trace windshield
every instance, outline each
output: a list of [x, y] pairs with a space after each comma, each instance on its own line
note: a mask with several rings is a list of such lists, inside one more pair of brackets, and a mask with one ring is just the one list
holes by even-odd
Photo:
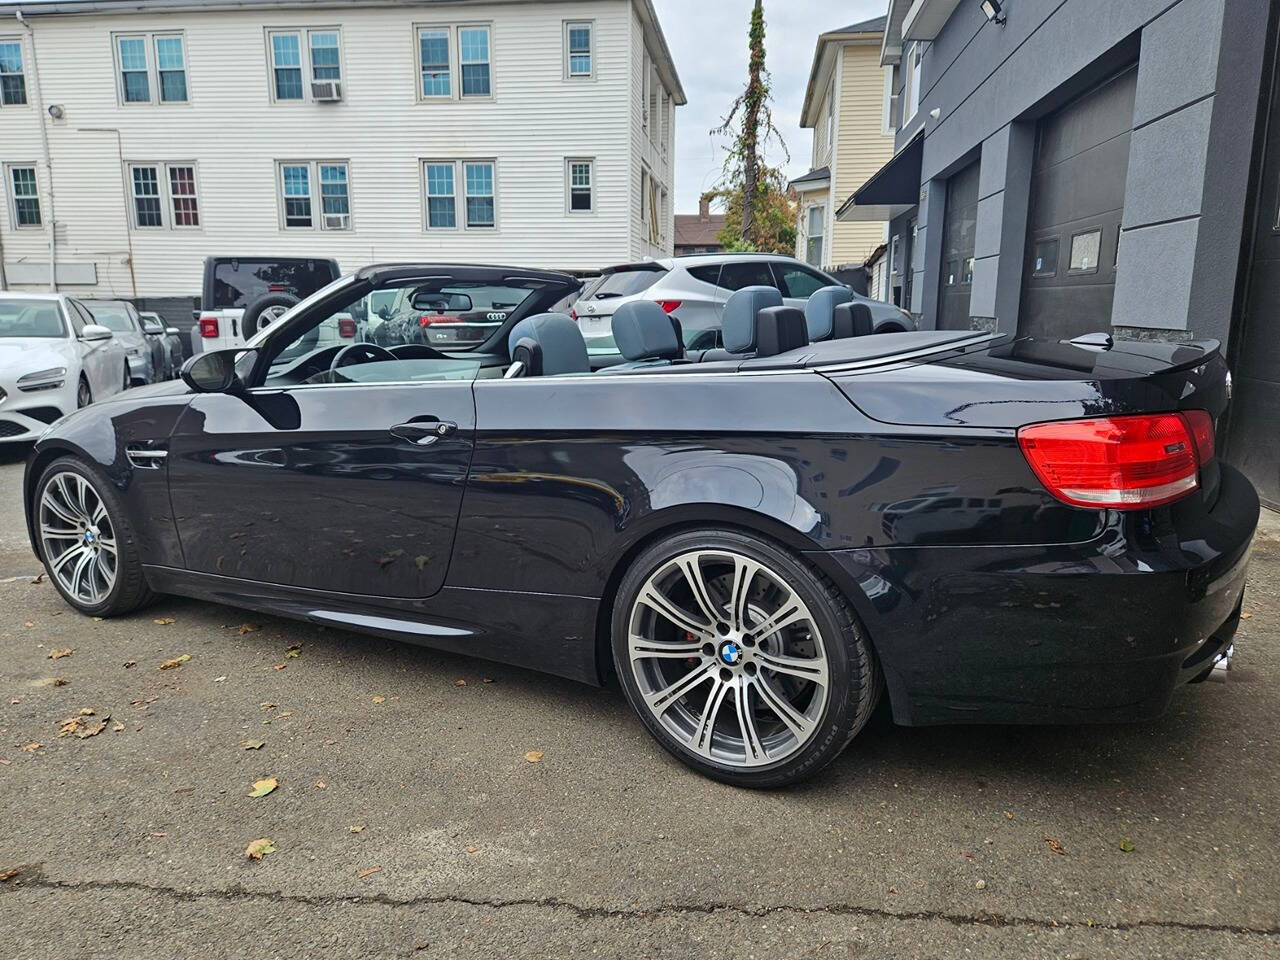
[[422, 343], [446, 351], [471, 350], [487, 340], [534, 291], [533, 287], [471, 283], [417, 283], [407, 280], [405, 286], [379, 289], [349, 309], [358, 322], [364, 321], [357, 331], [357, 339], [387, 347], [413, 343]]
[[65, 336], [65, 329], [59, 311], [57, 303], [49, 300], [19, 299], [0, 299], [0, 338], [60, 338]]
[[260, 297], [269, 293], [286, 293], [299, 299], [306, 298], [332, 281], [334, 270], [330, 261], [321, 259], [301, 259], [293, 260], [250, 258], [220, 260], [215, 263], [212, 294], [214, 303], [205, 305], [205, 309], [220, 310], [231, 308], [243, 309]]
[[122, 305], [102, 303], [87, 304], [97, 324], [116, 332], [129, 332], [137, 329], [133, 323], [126, 308]]
[[601, 280], [584, 299], [603, 300], [633, 295], [641, 292], [652, 286], [669, 271], [659, 268], [651, 269], [650, 268], [637, 269], [619, 270], [605, 275]]

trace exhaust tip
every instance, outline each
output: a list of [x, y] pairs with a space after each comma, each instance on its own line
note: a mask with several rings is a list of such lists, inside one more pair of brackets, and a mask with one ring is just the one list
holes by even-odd
[[1229, 645], [1216, 658], [1207, 678], [1213, 682], [1226, 683], [1228, 679], [1234, 650], [1234, 645]]

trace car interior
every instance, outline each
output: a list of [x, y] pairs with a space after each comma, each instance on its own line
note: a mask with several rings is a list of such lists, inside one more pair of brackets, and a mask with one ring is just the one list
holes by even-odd
[[16, 338], [26, 337], [33, 338], [59, 338], [66, 334], [59, 312], [58, 306], [54, 303], [32, 303], [28, 301], [0, 304], [0, 336]]

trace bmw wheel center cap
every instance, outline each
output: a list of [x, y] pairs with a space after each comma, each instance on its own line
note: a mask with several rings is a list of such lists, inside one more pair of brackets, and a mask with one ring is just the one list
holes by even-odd
[[719, 652], [720, 658], [724, 664], [731, 666], [737, 665], [740, 661], [742, 657], [742, 649], [736, 642], [728, 641], [721, 645]]

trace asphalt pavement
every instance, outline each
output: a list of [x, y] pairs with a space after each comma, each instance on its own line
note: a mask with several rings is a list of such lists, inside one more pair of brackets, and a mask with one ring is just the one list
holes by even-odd
[[[75, 614], [43, 580], [27, 546], [20, 505], [21, 461], [0, 450], [0, 876], [0, 955], [25, 960], [87, 958], [459, 957], [830, 958], [1274, 958], [1280, 955], [1280, 518], [1267, 514], [1257, 540], [1232, 682], [1182, 688], [1168, 716], [1139, 726], [872, 728], [814, 782], [776, 793], [735, 790], [692, 775], [651, 742], [618, 693], [451, 655], [181, 599], [168, 599], [125, 619], [95, 621]], [[256, 860], [245, 851], [262, 839], [273, 848]], [[273, 791], [251, 798], [255, 783], [275, 779]]]

